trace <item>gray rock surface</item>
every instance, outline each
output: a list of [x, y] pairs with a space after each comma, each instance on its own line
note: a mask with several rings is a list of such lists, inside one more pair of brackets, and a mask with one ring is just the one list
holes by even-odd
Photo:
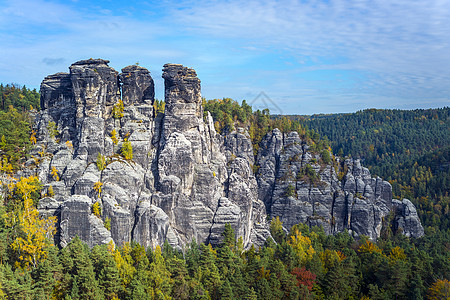
[[[257, 177], [260, 200], [265, 201], [267, 212], [273, 217], [278, 216], [287, 230], [299, 222], [314, 226], [322, 226], [327, 234], [334, 234], [343, 231], [347, 231], [356, 237], [364, 235], [372, 239], [378, 238], [381, 232], [383, 219], [393, 209], [392, 188], [390, 184], [380, 178], [372, 178], [368, 169], [362, 167], [359, 160], [348, 159], [342, 162], [336, 160], [330, 165], [324, 164], [318, 154], [310, 151], [306, 142], [301, 140], [296, 132], [282, 134], [277, 128], [266, 135], [261, 144], [256, 163], [258, 167]], [[423, 235], [423, 230], [414, 207], [408, 199], [401, 204], [396, 204], [396, 215], [398, 226], [402, 228], [405, 234], [409, 236], [419, 237]], [[305, 175], [306, 167], [313, 171], [315, 178]], [[340, 172], [343, 179], [337, 179]]]
[[412, 237], [416, 238], [420, 237], [424, 235], [424, 230], [420, 222], [415, 206], [408, 199], [404, 199], [401, 201], [393, 199], [392, 203], [396, 211], [395, 223], [398, 229], [401, 229], [403, 233], [408, 237]]
[[[57, 242], [63, 247], [77, 235], [90, 246], [113, 242], [119, 245], [135, 240], [148, 248], [167, 242], [180, 249], [194, 238], [199, 242], [220, 243], [225, 224], [230, 224], [238, 237], [242, 237], [245, 246], [262, 245], [270, 235], [267, 214], [272, 217], [279, 216], [287, 229], [300, 222], [322, 226], [328, 234], [348, 231], [356, 236], [366, 235], [373, 239], [379, 236], [383, 217], [387, 215], [394, 204], [398, 225], [407, 236], [421, 236], [423, 232], [414, 207], [409, 201], [393, 201], [391, 185], [379, 178], [372, 178], [368, 170], [357, 160], [336, 161], [333, 165], [325, 165], [296, 132], [284, 133], [277, 129], [268, 133], [261, 142], [259, 152], [255, 157], [249, 134], [244, 127], [223, 135], [216, 133], [211, 115], [203, 112], [200, 82], [195, 71], [178, 64], [165, 64], [163, 71], [165, 86], [165, 112], [156, 116], [154, 110], [154, 82], [148, 70], [136, 65], [125, 67], [120, 74], [108, 65], [109, 61], [100, 59], [88, 59], [71, 64], [69, 72], [46, 76], [41, 85], [41, 111], [36, 117], [34, 128], [38, 142], [32, 152], [33, 158], [26, 164], [31, 166], [38, 161], [35, 171], [47, 192], [51, 186], [54, 192], [40, 201], [39, 210], [43, 216], [58, 216]], [[134, 158], [126, 161], [120, 150], [126, 141], [131, 143]], [[120, 99], [123, 103], [122, 115], [113, 117], [113, 107], [120, 107]], [[93, 204], [97, 202], [101, 209], [100, 217], [93, 214]], [[304, 171], [307, 166], [317, 175], [313, 180]], [[340, 171], [343, 178], [337, 179]]]

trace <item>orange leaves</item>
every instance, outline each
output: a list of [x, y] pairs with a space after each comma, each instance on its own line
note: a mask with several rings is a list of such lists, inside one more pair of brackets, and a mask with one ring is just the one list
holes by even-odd
[[312, 289], [315, 283], [316, 278], [315, 274], [307, 270], [304, 267], [300, 268], [296, 267], [292, 270], [291, 274], [292, 274], [296, 277], [298, 286], [302, 285], [306, 286], [309, 291], [312, 291]]
[[448, 280], [444, 279], [442, 280], [438, 280], [430, 287], [429, 292], [429, 299], [435, 300], [446, 299], [450, 299], [450, 283]]

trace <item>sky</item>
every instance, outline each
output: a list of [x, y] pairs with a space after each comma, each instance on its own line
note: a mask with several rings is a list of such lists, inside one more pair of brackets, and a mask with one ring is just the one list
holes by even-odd
[[231, 98], [239, 102], [245, 99], [255, 109], [269, 108], [273, 114], [308, 114], [352, 112], [369, 108], [386, 108], [409, 109], [450, 106], [450, 0], [374, 0], [236, 1], [232, 0], [210, 1], [176, 1], [52, 0], [0, 0], [0, 83], [15, 83], [38, 89], [45, 76], [59, 72], [67, 72], [70, 65], [79, 60], [91, 58], [110, 59], [110, 66], [119, 71], [124, 67], [136, 63], [149, 69], [155, 82], [156, 97], [163, 100], [164, 88], [161, 69], [165, 63], [179, 63], [195, 69], [202, 82], [202, 95], [207, 99]]

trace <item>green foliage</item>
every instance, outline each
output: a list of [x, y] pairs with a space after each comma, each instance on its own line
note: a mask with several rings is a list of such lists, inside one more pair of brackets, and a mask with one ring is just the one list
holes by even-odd
[[96, 164], [99, 171], [103, 171], [105, 169], [106, 165], [106, 157], [100, 153], [98, 153], [96, 161]]
[[0, 110], [4, 111], [8, 111], [10, 106], [15, 108], [22, 112], [30, 110], [31, 108], [38, 109], [40, 108], [40, 96], [36, 89], [30, 90], [25, 86], [21, 87], [20, 85], [14, 84], [8, 84], [6, 85], [0, 84]]
[[30, 137], [31, 129], [30, 120], [27, 113], [21, 113], [16, 109], [11, 106], [7, 112], [0, 111], [0, 157], [2, 161], [5, 160], [10, 163], [13, 169], [16, 170], [28, 155], [28, 153], [31, 147]]
[[[450, 179], [449, 162], [450, 136], [447, 131], [450, 126], [450, 107], [445, 107], [438, 109], [396, 110], [388, 110], [370, 109], [351, 114], [317, 115], [309, 117], [291, 116], [291, 119], [298, 121], [331, 140], [331, 146], [334, 152], [342, 155], [350, 155], [355, 158], [363, 158], [365, 166], [369, 168], [373, 176], [377, 175], [392, 183], [394, 198], [410, 198], [417, 208], [423, 225], [446, 230], [450, 229], [450, 218], [449, 209], [450, 205], [449, 186]], [[341, 170], [338, 177], [342, 179], [347, 170]]]
[[162, 100], [155, 99], [154, 103], [153, 104], [154, 111], [155, 113], [155, 117], [159, 114], [164, 113], [165, 109], [165, 102]]
[[121, 152], [122, 156], [127, 160], [132, 160], [133, 156], [133, 151], [132, 146], [130, 141], [126, 140], [122, 145]]
[[295, 197], [296, 195], [296, 190], [294, 186], [290, 184], [289, 183], [285, 190], [284, 196], [287, 197]]
[[113, 105], [112, 114], [112, 115], [114, 119], [119, 119], [123, 117], [124, 108], [124, 104], [122, 100], [120, 100], [115, 104]]
[[47, 126], [48, 133], [51, 138], [54, 138], [59, 135], [59, 131], [58, 131], [56, 123], [53, 121], [49, 121], [48, 125]]
[[272, 236], [277, 243], [282, 243], [285, 239], [285, 233], [282, 226], [282, 222], [280, 220], [278, 216], [276, 218], [272, 218], [272, 220], [270, 224], [270, 232]]
[[106, 229], [111, 230], [111, 219], [108, 217], [106, 217], [104, 222], [104, 226]]
[[271, 116], [268, 109], [252, 111], [251, 107], [244, 99], [241, 105], [237, 102], [229, 98], [209, 100], [203, 99], [204, 117], [206, 118], [208, 111], [213, 118], [216, 131], [223, 134], [231, 132], [237, 127], [242, 127], [247, 129], [251, 139], [254, 150], [254, 155], [256, 156], [262, 139], [269, 131], [275, 128], [280, 129], [283, 133], [287, 133], [291, 131], [297, 131], [300, 137], [311, 145], [311, 151], [318, 152], [329, 148], [327, 139], [321, 139], [318, 133], [308, 129], [299, 121], [283, 116]]
[[321, 158], [323, 162], [323, 163], [327, 165], [331, 163], [332, 159], [331, 161], [331, 156], [329, 151], [325, 149], [323, 150], [322, 150], [321, 154]]
[[315, 184], [319, 182], [320, 181], [320, 177], [319, 175], [310, 164], [307, 164], [297, 173], [296, 180], [301, 181], [308, 181], [313, 184]]
[[47, 194], [49, 197], [53, 197], [55, 194], [53, 188], [54, 187], [50, 185], [48, 188], [47, 193]]

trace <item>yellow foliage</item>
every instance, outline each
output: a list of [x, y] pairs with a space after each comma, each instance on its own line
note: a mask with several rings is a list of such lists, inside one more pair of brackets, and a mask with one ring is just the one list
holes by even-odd
[[53, 165], [51, 169], [51, 174], [53, 178], [55, 181], [59, 181], [60, 178], [59, 177], [58, 171]]
[[111, 138], [114, 144], [117, 145], [119, 141], [117, 137], [117, 133], [115, 129], [113, 129], [111, 133]]
[[115, 245], [113, 241], [112, 240], [108, 243], [107, 248], [107, 249], [109, 253], [113, 254], [115, 249]]
[[100, 204], [99, 202], [95, 202], [92, 206], [92, 212], [95, 216], [100, 217], [101, 215], [101, 209]]
[[113, 257], [117, 266], [119, 272], [119, 276], [122, 280], [122, 284], [124, 288], [130, 283], [133, 277], [136, 270], [133, 265], [133, 260], [130, 254], [131, 252], [131, 248], [129, 243], [125, 243], [120, 250], [118, 249], [114, 250]]
[[405, 261], [407, 257], [406, 256], [403, 249], [397, 246], [397, 247], [392, 248], [390, 254], [389, 253], [389, 258], [390, 260], [396, 262], [394, 261], [400, 260]]
[[339, 257], [339, 261], [341, 261], [345, 259], [347, 257], [340, 251], [336, 251], [337, 256]]
[[73, 145], [71, 141], [66, 141], [66, 143], [65, 143], [68, 149], [72, 151], [73, 149]]
[[19, 231], [10, 246], [13, 250], [17, 252], [19, 258], [19, 262], [26, 267], [30, 265], [36, 267], [38, 263], [46, 258], [47, 254], [46, 248], [52, 245], [53, 235], [57, 229], [55, 229], [56, 217], [52, 217], [45, 219], [41, 219], [37, 210], [33, 205], [33, 199], [30, 197], [31, 193], [36, 192], [40, 187], [36, 185], [37, 177], [33, 176], [27, 178], [21, 177], [19, 181], [14, 184], [18, 194], [22, 195], [23, 203], [23, 209], [18, 209], [8, 213], [6, 218], [8, 226]]
[[344, 254], [339, 251], [332, 250], [328, 249], [324, 251], [319, 253], [319, 257], [326, 271], [330, 268], [336, 263], [340, 262], [346, 258]]
[[127, 139], [123, 144], [122, 146], [121, 153], [126, 160], [131, 160], [133, 157], [133, 151], [131, 143]]
[[382, 253], [382, 251], [377, 245], [372, 242], [368, 240], [363, 244], [361, 245], [358, 251], [361, 253]]
[[119, 119], [123, 117], [124, 105], [122, 100], [120, 100], [115, 104], [114, 105], [112, 111], [113, 118], [118, 119]]
[[300, 263], [303, 263], [312, 258], [312, 257], [315, 252], [315, 251], [312, 246], [310, 238], [303, 236], [301, 232], [296, 228], [295, 228], [293, 233], [290, 236], [290, 238], [288, 242], [292, 247], [299, 257], [300, 261]]
[[99, 181], [97, 182], [95, 182], [94, 185], [94, 189], [97, 193], [97, 197], [100, 198], [102, 190], [102, 187], [103, 183]]
[[0, 170], [5, 173], [11, 173], [13, 169], [12, 164], [9, 163], [7, 158], [5, 157], [4, 156], [2, 161], [0, 161]]
[[34, 144], [32, 145], [36, 144], [37, 140], [36, 139], [36, 133], [33, 129], [30, 139], [31, 144]]
[[437, 280], [429, 289], [429, 298], [427, 299], [433, 300], [450, 299], [450, 283], [448, 280], [444, 279], [442, 280]]
[[47, 192], [47, 196], [52, 197], [54, 196], [54, 191], [52, 186], [50, 185], [48, 188]]
[[270, 270], [266, 270], [264, 266], [257, 270], [258, 274], [258, 278], [256, 279], [260, 279], [264, 278], [268, 280], [270, 279]]

